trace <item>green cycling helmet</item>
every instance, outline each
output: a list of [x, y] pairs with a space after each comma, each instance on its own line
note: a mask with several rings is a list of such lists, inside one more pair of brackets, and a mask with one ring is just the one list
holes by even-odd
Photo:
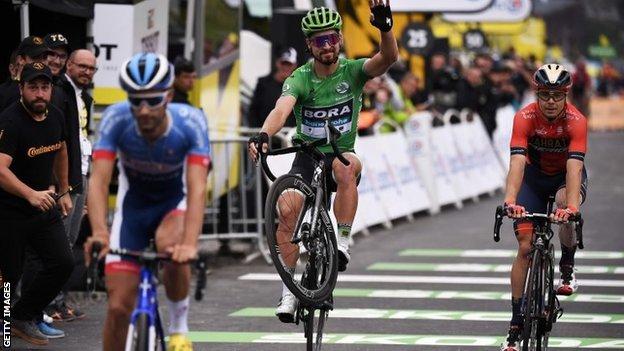
[[324, 7], [316, 7], [308, 12], [303, 18], [301, 22], [301, 28], [305, 36], [307, 37], [316, 32], [333, 29], [339, 31], [342, 29], [342, 19], [340, 15], [337, 11]]

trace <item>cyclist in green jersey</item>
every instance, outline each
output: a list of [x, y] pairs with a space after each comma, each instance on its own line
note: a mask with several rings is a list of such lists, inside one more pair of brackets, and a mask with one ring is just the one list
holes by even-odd
[[[391, 30], [393, 24], [389, 1], [370, 0], [371, 24], [381, 31], [380, 51], [372, 57], [356, 60], [338, 58], [343, 43], [341, 15], [334, 10], [322, 7], [311, 9], [302, 20], [301, 27], [306, 39], [307, 49], [314, 59], [299, 68], [284, 82], [281, 96], [277, 101], [275, 107], [269, 114], [259, 134], [249, 140], [249, 153], [252, 160], [257, 160], [259, 147], [267, 150], [269, 137], [280, 131], [292, 110], [296, 118], [297, 138], [305, 140], [325, 139], [324, 119], [328, 118], [341, 134], [337, 145], [351, 164], [346, 166], [332, 156], [331, 145], [318, 148], [326, 154], [329, 189], [336, 192], [333, 208], [338, 224], [338, 271], [345, 271], [350, 258], [349, 247], [351, 226], [356, 212], [358, 201], [357, 184], [362, 165], [354, 151], [358, 117], [361, 107], [363, 85], [369, 79], [383, 74], [398, 58], [397, 42]], [[276, 314], [282, 322], [293, 322], [297, 300], [284, 284]], [[310, 157], [304, 154], [297, 154], [289, 173], [301, 175], [306, 181], [311, 181], [314, 165]], [[288, 243], [280, 245], [280, 252], [293, 252], [287, 264], [294, 269], [299, 256], [297, 245]], [[296, 221], [297, 207], [302, 205], [303, 197], [293, 194], [292, 198], [299, 203], [293, 210], [280, 214], [286, 224]]]

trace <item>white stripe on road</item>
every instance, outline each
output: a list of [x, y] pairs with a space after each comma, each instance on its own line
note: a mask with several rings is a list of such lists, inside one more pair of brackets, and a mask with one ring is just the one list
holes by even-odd
[[[365, 289], [343, 288], [336, 288], [334, 291], [334, 296], [341, 297], [385, 298], [398, 298], [403, 299], [407, 298], [414, 299], [453, 299], [476, 300], [500, 300], [509, 301], [511, 298], [511, 292], [495, 291], [490, 292], [476, 291], [462, 291], [442, 290], [438, 291], [430, 290], [402, 289]], [[574, 302], [613, 303], [624, 304], [624, 295], [604, 294], [577, 294], [569, 296], [558, 296], [559, 301]]]
[[[441, 284], [456, 284], [479, 285], [510, 285], [509, 277], [464, 277], [442, 276], [425, 276], [391, 275], [355, 275], [343, 274], [338, 276], [338, 282], [354, 282], [377, 283], [418, 283]], [[624, 287], [624, 280], [606, 280], [584, 279], [579, 279], [580, 286], [601, 287]], [[279, 281], [281, 280], [278, 274], [268, 273], [249, 273], [239, 277], [238, 280], [273, 281]]]
[[[424, 271], [447, 272], [502, 272], [506, 273], [511, 271], [511, 264], [492, 264], [470, 263], [422, 263], [400, 262], [378, 262], [367, 267], [367, 270], [392, 271]], [[582, 274], [624, 274], [624, 267], [620, 266], [575, 266], [576, 272]]]
[[[405, 249], [398, 254], [402, 256], [439, 257], [464, 257], [491, 258], [496, 257], [500, 258], [516, 256], [516, 250], [473, 250], [451, 249]], [[624, 252], [610, 251], [590, 251], [578, 250], [575, 255], [575, 258], [580, 259], [620, 259], [624, 258]]]

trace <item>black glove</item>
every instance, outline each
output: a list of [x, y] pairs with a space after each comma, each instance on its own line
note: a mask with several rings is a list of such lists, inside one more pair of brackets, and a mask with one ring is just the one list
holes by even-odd
[[390, 7], [390, 6], [381, 5], [377, 5], [370, 9], [373, 15], [373, 19], [370, 21], [373, 26], [377, 27], [380, 31], [385, 32], [390, 31], [393, 25], [392, 13]]
[[249, 145], [253, 143], [260, 154], [263, 150], [262, 148], [263, 144], [268, 144], [269, 140], [269, 135], [265, 132], [261, 132], [249, 138], [248, 145]]

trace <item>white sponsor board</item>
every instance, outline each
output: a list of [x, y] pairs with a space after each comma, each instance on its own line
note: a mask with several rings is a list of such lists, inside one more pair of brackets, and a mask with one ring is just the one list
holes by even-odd
[[529, 17], [531, 13], [532, 5], [531, 0], [494, 0], [493, 4], [483, 11], [474, 13], [447, 13], [443, 15], [443, 20], [454, 22], [519, 22], [523, 21]]
[[410, 213], [421, 211], [430, 208], [430, 202], [423, 179], [419, 174], [410, 160], [407, 151], [408, 147], [407, 140], [401, 131], [392, 133], [377, 135], [378, 145], [384, 145], [384, 148], [378, 148], [382, 153], [384, 164], [389, 170], [392, 177], [398, 185], [399, 197], [397, 198], [404, 202], [403, 204]]
[[[440, 201], [433, 163], [430, 139], [430, 133], [432, 117], [431, 113], [427, 112], [421, 112], [411, 116], [409, 120], [405, 123], [404, 128], [408, 148], [407, 151], [409, 157], [416, 170], [420, 176], [427, 191], [430, 202], [431, 213], [439, 213]], [[449, 202], [455, 202], [454, 198]]]
[[461, 184], [462, 180], [457, 177], [466, 177], [459, 162], [457, 152], [453, 144], [452, 137], [449, 127], [446, 123], [445, 125], [433, 127], [430, 132], [435, 178], [440, 204], [441, 205], [454, 203], [458, 209], [462, 207], [461, 200], [471, 196]]
[[406, 199], [401, 191], [401, 187], [391, 170], [387, 165], [388, 163], [384, 159], [384, 154], [383, 150], [387, 148], [379, 146], [384, 144], [379, 140], [386, 137], [374, 135], [360, 138], [357, 147], [358, 153], [365, 158], [363, 162], [366, 169], [366, 175], [370, 174], [375, 181], [377, 195], [389, 219], [393, 219], [409, 215], [411, 210], [406, 206]]
[[492, 5], [493, 0], [439, 0], [435, 1], [425, 0], [393, 0], [391, 3], [392, 10], [398, 12], [476, 12], [485, 10]]
[[[94, 85], [99, 89], [119, 89], [119, 68], [123, 62], [137, 52], [155, 52], [167, 55], [168, 29], [168, 16], [169, 0], [146, 0], [134, 5], [100, 4], [95, 4], [93, 30], [95, 52], [99, 68], [94, 77]], [[100, 103], [112, 103], [112, 101], [100, 101]]]
[[473, 114], [472, 118], [468, 118], [468, 113], [462, 112], [461, 117], [465, 132], [467, 136], [466, 142], [472, 144], [472, 147], [475, 152], [475, 161], [479, 170], [481, 184], [481, 189], [480, 193], [490, 192], [503, 187], [506, 176], [506, 170], [500, 165], [502, 164], [496, 154], [495, 149], [486, 131], [482, 121], [479, 115]]
[[497, 126], [493, 133], [493, 141], [494, 147], [502, 165], [504, 168], [505, 173], [508, 171], [510, 159], [510, 145], [513, 127], [513, 122], [515, 111], [511, 104], [498, 109], [496, 115], [496, 122]]

